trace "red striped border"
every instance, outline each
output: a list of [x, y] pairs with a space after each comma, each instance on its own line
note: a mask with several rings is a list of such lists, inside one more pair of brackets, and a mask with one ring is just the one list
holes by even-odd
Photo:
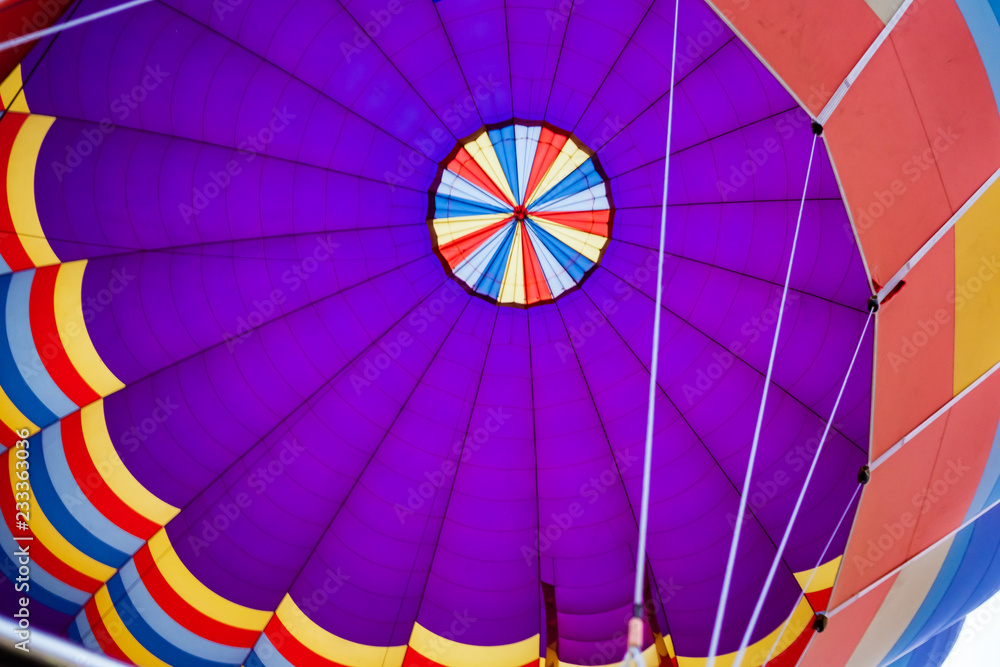
[[31, 329], [35, 345], [44, 366], [53, 380], [78, 407], [97, 401], [101, 396], [89, 386], [73, 365], [63, 345], [58, 329], [54, 310], [55, 290], [56, 281], [60, 265], [39, 268], [36, 270], [30, 293], [29, 306]]
[[0, 187], [5, 192], [4, 200], [0, 208], [0, 254], [13, 272], [29, 268], [34, 266], [17, 235], [10, 213], [6, 188], [9, 158], [16, 137], [27, 118], [26, 114], [7, 112], [0, 121]]
[[150, 594], [163, 611], [185, 628], [198, 635], [215, 642], [231, 646], [251, 648], [255, 645], [260, 635], [259, 631], [240, 628], [223, 623], [201, 612], [187, 601], [176, 591], [168, 583], [154, 561], [147, 543], [134, 555], [133, 560], [143, 582]]
[[82, 428], [81, 413], [77, 411], [63, 418], [60, 425], [64, 452], [72, 474], [82, 492], [98, 511], [119, 527], [137, 537], [147, 541], [161, 528], [158, 524], [144, 517], [123, 501], [109, 488], [98, 470], [87, 449]]

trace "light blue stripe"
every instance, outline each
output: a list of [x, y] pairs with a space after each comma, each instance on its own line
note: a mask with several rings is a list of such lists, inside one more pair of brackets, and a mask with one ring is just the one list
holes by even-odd
[[592, 211], [610, 209], [610, 204], [607, 198], [607, 192], [603, 181], [584, 191], [556, 199], [545, 203], [544, 206], [534, 205], [533, 210], [544, 216], [544, 212]]
[[[29, 597], [65, 614], [72, 615], [90, 598], [89, 594], [74, 588], [55, 578], [35, 562], [31, 560], [29, 578]], [[19, 548], [5, 521], [0, 521], [0, 546], [3, 550], [0, 556], [0, 568], [10, 581], [16, 581], [18, 565], [10, 556]], [[27, 542], [30, 546], [34, 541]]]
[[987, 0], [956, 0], [959, 8], [972, 35], [982, 60], [992, 88], [997, 106], [1000, 108], [1000, 23], [996, 11]]
[[93, 631], [89, 624], [85, 611], [81, 611], [76, 617], [73, 625], [76, 629], [79, 636], [78, 639], [86, 648], [95, 652], [103, 654], [104, 653], [96, 639], [93, 635]]
[[487, 269], [491, 260], [504, 238], [504, 234], [512, 227], [514, 223], [510, 223], [499, 229], [471, 255], [462, 261], [454, 270], [455, 276], [473, 288]]
[[558, 296], [576, 284], [569, 274], [559, 263], [537, 234], [535, 230], [535, 225], [525, 225], [532, 241], [532, 245], [539, 260], [546, 283], [553, 298]]
[[0, 377], [4, 378], [3, 389], [12, 402], [26, 418], [35, 424], [43, 427], [56, 421], [57, 417], [35, 394], [23, 377], [17, 365], [8, 333], [8, 300], [14, 274], [0, 276]]
[[445, 170], [442, 174], [441, 186], [438, 191], [438, 196], [454, 197], [471, 201], [485, 205], [499, 207], [507, 209], [509, 205], [467, 179], [449, 170]]
[[516, 225], [508, 225], [505, 235], [498, 250], [494, 254], [485, 272], [476, 285], [476, 289], [481, 293], [485, 293], [494, 299], [498, 298], [502, 285], [503, 279], [509, 264], [512, 244], [516, 229]]
[[893, 648], [887, 659], [891, 660], [912, 646], [917, 645], [959, 620], [991, 597], [1000, 587], [1000, 508], [994, 508], [960, 531], [956, 537], [935, 582], [907, 630]]
[[922, 645], [895, 662], [891, 663], [891, 667], [940, 667], [951, 652], [958, 639], [962, 629], [963, 624], [960, 620], [930, 638]]
[[441, 218], [458, 217], [472, 215], [481, 215], [493, 213], [501, 213], [510, 214], [509, 208], [503, 208], [499, 206], [483, 204], [455, 197], [439, 194], [435, 198], [435, 209], [434, 214], [435, 218]]
[[184, 627], [167, 614], [156, 602], [142, 581], [133, 560], [129, 560], [118, 573], [130, 599], [134, 607], [153, 631], [174, 645], [183, 648], [186, 652], [213, 662], [240, 664], [247, 655], [247, 648], [230, 646], [215, 642], [200, 636]]
[[515, 128], [517, 162], [518, 166], [518, 202], [522, 203], [525, 199], [526, 190], [537, 149], [541, 130], [541, 126], [533, 126], [529, 127], [518, 124]]
[[888, 655], [885, 660], [890, 661], [911, 646], [924, 631], [935, 615], [950, 589], [963, 564], [973, 533], [972, 529], [958, 532], [955, 537], [947, 555], [931, 587], [913, 618]]
[[[511, 192], [515, 197], [519, 198], [519, 191], [518, 174], [514, 126], [508, 125], [496, 130], [490, 130], [488, 134], [498, 157]], [[518, 199], [517, 204], [522, 203]]]
[[32, 336], [29, 314], [30, 292], [36, 270], [32, 269], [12, 275], [10, 291], [6, 306], [7, 329], [8, 337], [16, 364], [21, 371], [26, 382], [38, 398], [54, 413], [60, 418], [76, 410], [78, 406], [66, 396], [50, 376], [41, 359]]
[[89, 532], [113, 548], [128, 555], [134, 554], [145, 542], [141, 539], [132, 535], [115, 524], [101, 513], [83, 493], [72, 474], [66, 457], [61, 435], [61, 423], [56, 423], [42, 432], [42, 450], [48, 472], [55, 491], [75, 520]]
[[[64, 613], [75, 613], [77, 609], [89, 599], [90, 594], [67, 584], [50, 574], [32, 560], [29, 565], [30, 569], [30, 594], [32, 598], [38, 585], [52, 594], [72, 605], [72, 609]], [[4, 554], [13, 555], [19, 548], [5, 520], [0, 522], [0, 545], [3, 549]], [[16, 578], [16, 565], [11, 559], [10, 564], [14, 566], [14, 572], [4, 572], [13, 582]], [[29, 552], [37, 540], [25, 541]]]
[[[223, 663], [205, 660], [196, 656], [180, 646], [174, 644], [154, 631], [135, 607], [124, 586], [120, 576], [116, 574], [107, 582], [108, 592], [114, 602], [114, 606], [126, 627], [136, 640], [151, 653], [171, 665], [182, 665], [186, 667], [226, 667]], [[249, 653], [249, 649], [245, 649], [237, 661], [228, 665], [240, 665], [244, 657]]]
[[55, 491], [47, 465], [47, 457], [44, 453], [45, 437], [43, 433], [41, 455], [32, 459], [32, 487], [37, 504], [45, 514], [55, 530], [72, 545], [86, 555], [115, 569], [128, 559], [129, 554], [109, 546], [106, 542], [83, 527], [67, 509], [62, 498]]
[[532, 210], [546, 210], [548, 204], [591, 189], [604, 182], [597, 172], [592, 159], [588, 159], [548, 191], [540, 196], [532, 205]]
[[998, 427], [993, 440], [991, 451], [984, 469], [977, 489], [963, 523], [969, 520], [980, 512], [992, 502], [1000, 480], [1000, 427]]
[[[260, 638], [253, 651], [250, 657], [256, 657], [264, 667], [297, 667], [288, 660], [275, 648], [266, 635], [262, 633]], [[251, 664], [249, 659], [247, 665]]]
[[570, 247], [528, 218], [527, 224], [534, 227], [534, 231], [543, 244], [550, 252], [559, 265], [569, 273], [575, 283], [578, 283], [594, 264], [590, 259]]

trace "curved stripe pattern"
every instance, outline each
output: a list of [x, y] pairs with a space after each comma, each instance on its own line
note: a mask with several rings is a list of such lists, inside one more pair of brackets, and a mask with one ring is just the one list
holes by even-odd
[[438, 255], [448, 271], [470, 291], [498, 304], [525, 307], [552, 301], [580, 284], [599, 262], [610, 237], [613, 209], [610, 191], [596, 156], [573, 136], [547, 125], [514, 124], [485, 128], [462, 142], [442, 164], [431, 198], [429, 222]]
[[[16, 427], [32, 432], [33, 620], [92, 649], [141, 665], [487, 666], [610, 665], [623, 653], [625, 619], [631, 609], [643, 410], [650, 382], [648, 330], [655, 309], [652, 238], [659, 220], [668, 86], [662, 37], [671, 26], [655, 3], [588, 2], [548, 17], [554, 0], [359, 2], [165, 0], [108, 17], [41, 43], [0, 91], [3, 101], [24, 87], [0, 122], [0, 238], [2, 311], [0, 437], [7, 445]], [[672, 177], [664, 278], [650, 533], [645, 664], [703, 665], [713, 599], [752, 424], [747, 406], [759, 394], [812, 133], [794, 101], [744, 45], [721, 23], [710, 46], [679, 64]], [[723, 649], [733, 652], [805, 467], [863, 323], [870, 287], [826, 153], [810, 185], [787, 322], [772, 391], [781, 396], [768, 420], [746, 542]], [[823, 473], [753, 639], [755, 660], [777, 644], [773, 665], [793, 664], [811, 635], [811, 613], [825, 606], [848, 532], [835, 533], [828, 506], [845, 506], [867, 452], [871, 384], [862, 372], [819, 466]], [[703, 43], [702, 28], [718, 19], [701, 0], [684, 0], [681, 44]], [[0, 531], [5, 554], [20, 531], [6, 512]], [[9, 460], [0, 498], [13, 502]], [[827, 541], [830, 555], [801, 595]], [[99, 9], [100, 0], [80, 0], [83, 14]]]

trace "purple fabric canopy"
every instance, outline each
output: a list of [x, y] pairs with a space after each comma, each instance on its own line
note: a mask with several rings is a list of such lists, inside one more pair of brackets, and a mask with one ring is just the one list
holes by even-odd
[[[61, 261], [89, 258], [83, 284], [84, 304], [94, 298], [88, 331], [101, 358], [126, 387], [103, 400], [108, 430], [122, 461], [143, 487], [181, 511], [166, 530], [183, 564], [212, 591], [242, 606], [273, 611], [287, 592], [314, 622], [337, 637], [377, 647], [407, 644], [416, 623], [441, 636], [453, 633], [456, 614], [468, 619], [455, 641], [476, 645], [511, 644], [539, 634], [567, 663], [604, 664], [621, 657], [634, 577], [666, 133], [672, 2], [643, 2], [471, 1], [163, 0], [72, 30], [33, 50], [23, 64], [30, 111], [58, 117], [42, 144], [36, 177], [37, 207], [45, 234]], [[651, 609], [679, 655], [706, 656], [759, 402], [812, 139], [807, 116], [761, 63], [700, 0], [682, 0], [670, 181], [648, 559]], [[572, 290], [528, 308], [481, 299], [441, 265], [427, 221], [440, 171], [461, 144], [484, 128], [544, 122], [574, 137], [599, 159], [614, 208], [610, 238], [595, 268]], [[807, 199], [721, 649], [736, 650], [865, 321], [869, 287], [830, 162], [819, 143]], [[793, 574], [814, 569], [867, 460], [872, 334], [868, 334], [753, 641], [778, 629], [802, 591]], [[303, 605], [333, 574], [339, 583], [323, 605]], [[211, 530], [213, 520], [236, 502], [240, 509], [223, 530]], [[848, 520], [825, 561], [844, 552]], [[116, 275], [127, 285], [108, 299], [100, 298]], [[84, 0], [81, 13], [112, 3]]]

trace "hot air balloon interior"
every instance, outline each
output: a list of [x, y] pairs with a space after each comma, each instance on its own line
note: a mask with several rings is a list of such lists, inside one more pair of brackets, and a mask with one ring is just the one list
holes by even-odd
[[575, 667], [625, 664], [664, 667], [923, 667], [948, 654], [967, 614], [1000, 589], [1000, 184], [1000, 4], [988, 0], [187, 0], [28, 0], [0, 5], [0, 460], [0, 607], [23, 651], [43, 635], [129, 665], [201, 667]]

